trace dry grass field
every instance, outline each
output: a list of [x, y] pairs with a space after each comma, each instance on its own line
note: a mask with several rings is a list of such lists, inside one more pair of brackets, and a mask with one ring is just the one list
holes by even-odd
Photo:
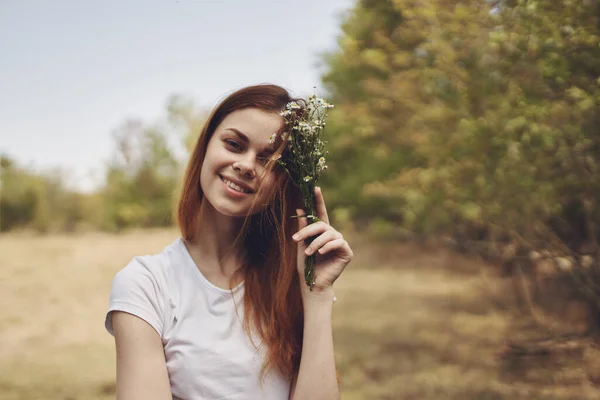
[[[600, 368], [598, 350], [590, 346], [577, 346], [561, 358], [547, 354], [529, 355], [507, 361], [500, 356], [518, 321], [511, 309], [496, 301], [506, 295], [506, 281], [482, 273], [483, 265], [438, 249], [424, 250], [412, 245], [375, 244], [361, 241], [357, 236], [352, 243], [356, 258], [336, 284], [334, 321], [337, 364], [342, 376], [343, 399], [462, 399], [470, 400], [531, 399], [600, 399], [597, 379]], [[101, 400], [114, 398], [115, 356], [113, 338], [104, 330], [103, 323], [112, 278], [134, 255], [158, 252], [178, 235], [174, 229], [113, 235], [93, 233], [76, 236], [50, 236], [0, 235], [0, 400]]]

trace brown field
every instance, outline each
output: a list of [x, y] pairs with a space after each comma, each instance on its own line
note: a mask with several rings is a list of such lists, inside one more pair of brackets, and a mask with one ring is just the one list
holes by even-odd
[[[438, 249], [424, 250], [412, 245], [374, 244], [359, 240], [351, 241], [357, 257], [336, 283], [334, 322], [337, 364], [342, 376], [343, 399], [481, 399], [599, 399], [600, 367], [598, 350], [591, 346], [575, 345], [561, 357], [544, 353], [506, 359], [499, 356], [520, 321], [508, 307], [498, 300], [507, 295], [509, 286], [483, 265]], [[174, 229], [112, 235], [96, 233], [77, 236], [50, 236], [0, 235], [0, 400], [74, 400], [78, 399], [101, 400], [114, 398], [115, 356], [113, 338], [104, 330], [103, 323], [112, 278], [134, 255], [158, 252], [178, 235]]]

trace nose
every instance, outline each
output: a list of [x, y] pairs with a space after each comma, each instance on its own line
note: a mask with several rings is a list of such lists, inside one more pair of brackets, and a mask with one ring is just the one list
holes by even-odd
[[234, 170], [239, 173], [247, 179], [251, 179], [256, 176], [255, 165], [254, 160], [250, 157], [246, 157], [237, 161], [233, 165]]

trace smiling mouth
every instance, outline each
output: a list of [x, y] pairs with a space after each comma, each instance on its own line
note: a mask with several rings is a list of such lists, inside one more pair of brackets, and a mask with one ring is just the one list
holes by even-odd
[[230, 181], [222, 176], [219, 175], [220, 179], [230, 188], [235, 191], [244, 194], [249, 194], [253, 192], [243, 188], [231, 181]]

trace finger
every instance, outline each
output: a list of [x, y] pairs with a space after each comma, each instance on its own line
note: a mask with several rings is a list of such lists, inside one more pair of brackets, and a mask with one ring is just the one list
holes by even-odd
[[328, 224], [329, 224], [329, 220], [325, 203], [321, 188], [319, 187], [315, 187], [316, 209], [316, 213], [318, 218]]
[[353, 254], [347, 242], [343, 238], [339, 238], [328, 242], [322, 247], [318, 251], [319, 254], [323, 255], [335, 250], [343, 250], [341, 257], [351, 259]]
[[342, 235], [338, 232], [332, 229], [326, 231], [315, 239], [305, 250], [305, 254], [310, 255], [322, 247], [327, 243], [334, 240], [342, 238]]
[[320, 221], [306, 226], [307, 222], [303, 222], [303, 227], [297, 232], [293, 236], [293, 240], [298, 241], [304, 240], [304, 239], [318, 235], [324, 232], [329, 229], [333, 230], [333, 228], [322, 221]]

